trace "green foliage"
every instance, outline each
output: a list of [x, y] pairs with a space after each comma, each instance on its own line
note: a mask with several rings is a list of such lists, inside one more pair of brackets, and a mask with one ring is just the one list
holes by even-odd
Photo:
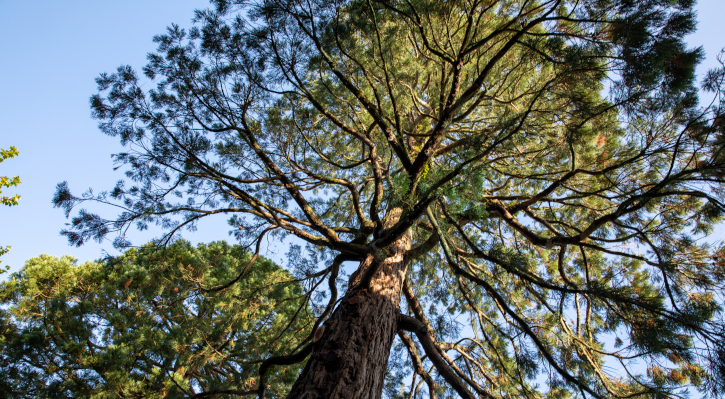
[[[4, 176], [0, 176], [0, 189], [16, 186], [22, 183], [17, 175], [11, 178]], [[14, 147], [10, 147], [9, 150], [0, 149], [0, 163], [8, 159], [13, 158], [18, 155], [19, 155], [19, 151]], [[17, 205], [20, 198], [20, 195], [15, 195], [11, 197], [4, 196], [0, 196], [0, 203], [7, 206], [12, 206]], [[1, 189], [0, 194], [2, 193]]]
[[[60, 258], [44, 255], [28, 260], [24, 267], [0, 285], [1, 314], [0, 339], [0, 390], [16, 398], [66, 397], [91, 398], [141, 397], [148, 398], [182, 398], [199, 392], [228, 391], [218, 397], [238, 397], [233, 392], [256, 389], [259, 362], [298, 344], [294, 334], [310, 327], [310, 315], [299, 284], [285, 271], [266, 259], [258, 258], [238, 282], [222, 290], [212, 290], [235, 279], [252, 257], [240, 247], [219, 242], [193, 247], [182, 240], [161, 251], [152, 246], [129, 250], [117, 258], [78, 265], [73, 258], [66, 256]], [[299, 371], [299, 365], [275, 368], [268, 393], [269, 397], [282, 397]]]
[[[19, 177], [15, 176], [11, 178], [4, 176], [0, 176], [0, 189], [10, 187], [16, 186], [21, 183]], [[8, 159], [13, 158], [19, 154], [18, 150], [14, 147], [11, 146], [9, 150], [0, 149], [0, 163]], [[20, 198], [19, 194], [11, 197], [0, 196], [0, 204], [8, 206], [12, 206], [17, 205]], [[0, 256], [6, 254], [10, 248], [9, 246], [5, 247], [0, 246]], [[9, 266], [5, 266], [5, 270], [0, 270], [0, 275], [10, 269]], [[1, 189], [0, 194], [2, 194]]]

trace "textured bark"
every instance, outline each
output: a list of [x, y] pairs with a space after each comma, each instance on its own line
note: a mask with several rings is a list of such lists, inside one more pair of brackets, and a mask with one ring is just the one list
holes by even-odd
[[[342, 398], [377, 399], [381, 397], [390, 349], [397, 330], [397, 317], [399, 313], [399, 303], [407, 266], [404, 261], [404, 253], [410, 249], [411, 243], [410, 233], [406, 233], [383, 252], [387, 254], [384, 258], [370, 254], [362, 261], [356, 273], [351, 277], [350, 288], [338, 307], [324, 324], [322, 334], [315, 334], [317, 339], [309, 361], [293, 386], [288, 398], [301, 399], [321, 398], [330, 399]], [[357, 289], [356, 285], [369, 267], [378, 268], [366, 289]], [[384, 228], [388, 228], [398, 222], [401, 212], [399, 208], [389, 212], [384, 221]]]

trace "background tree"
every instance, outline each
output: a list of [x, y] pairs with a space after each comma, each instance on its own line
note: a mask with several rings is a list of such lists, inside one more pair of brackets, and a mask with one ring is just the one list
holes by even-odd
[[[0, 176], [0, 189], [10, 187], [16, 186], [21, 183], [19, 177], [15, 176], [11, 178], [4, 176]], [[0, 149], [0, 163], [8, 159], [13, 158], [19, 154], [18, 150], [14, 147], [11, 146], [9, 150]], [[20, 198], [17, 194], [11, 197], [0, 196], [0, 203], [7, 206], [12, 206], [17, 205]], [[0, 257], [9, 251], [10, 247], [4, 247], [0, 246]], [[6, 270], [8, 270], [8, 266], [6, 266]], [[1, 275], [4, 271], [0, 271]], [[0, 194], [2, 194], [1, 189]]]
[[[307, 346], [288, 351], [290, 358], [310, 357], [290, 393], [291, 398], [378, 398], [384, 390], [390, 396], [528, 397], [615, 397], [679, 395], [689, 386], [720, 395], [725, 379], [721, 290], [725, 271], [721, 251], [705, 239], [723, 213], [723, 164], [722, 69], [709, 74], [703, 86], [716, 100], [700, 107], [693, 69], [702, 56], [700, 49], [687, 49], [682, 38], [696, 27], [691, 1], [565, 0], [492, 0], [214, 1], [215, 9], [196, 12], [196, 26], [187, 33], [175, 26], [155, 39], [160, 45], [143, 70], [153, 89], [128, 66], [97, 78], [100, 92], [90, 102], [103, 132], [118, 137], [128, 149], [115, 157], [128, 176], [111, 191], [74, 196], [62, 182], [53, 201], [68, 214], [86, 200], [121, 206], [121, 214], [108, 219], [81, 209], [63, 233], [76, 245], [117, 232], [116, 245], [128, 245], [126, 229], [155, 223], [167, 230], [159, 245], [208, 216], [226, 214], [235, 237], [252, 243], [268, 232], [279, 238], [293, 235], [307, 243], [307, 252], [291, 248], [299, 278], [309, 278], [308, 295], [319, 318]], [[325, 305], [314, 297], [323, 278], [333, 294]], [[264, 369], [254, 393], [264, 398], [269, 377]], [[357, 262], [352, 273], [346, 277], [344, 261]]]
[[[2, 325], [0, 339], [0, 391], [14, 398], [117, 398], [236, 397], [257, 386], [256, 376], [261, 364], [260, 358], [277, 355], [300, 344], [296, 336], [311, 328], [310, 312], [305, 305], [302, 287], [291, 275], [267, 259], [253, 256], [240, 247], [219, 242], [193, 247], [183, 240], [161, 251], [149, 246], [129, 250], [118, 258], [78, 265], [68, 256], [58, 258], [46, 255], [30, 259], [23, 268], [0, 285]], [[300, 371], [299, 364], [275, 369], [275, 379], [269, 388], [270, 397], [283, 397]], [[227, 287], [220, 285], [232, 280], [236, 283]]]

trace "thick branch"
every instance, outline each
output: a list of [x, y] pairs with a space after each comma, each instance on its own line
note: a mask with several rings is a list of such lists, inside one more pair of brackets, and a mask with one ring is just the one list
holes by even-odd
[[398, 317], [398, 327], [400, 329], [412, 332], [417, 336], [428, 357], [433, 363], [441, 376], [445, 379], [462, 398], [467, 399], [474, 399], [475, 397], [465, 386], [463, 383], [448, 366], [444, 359], [440, 355], [435, 345], [428, 335], [428, 332], [424, 324], [412, 317], [400, 314]]

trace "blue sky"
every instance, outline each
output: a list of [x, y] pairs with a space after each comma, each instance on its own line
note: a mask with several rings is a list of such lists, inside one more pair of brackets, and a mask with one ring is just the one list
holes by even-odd
[[[99, 191], [112, 188], [114, 182], [122, 177], [121, 172], [114, 172], [110, 155], [121, 150], [118, 140], [101, 134], [90, 116], [88, 98], [96, 91], [94, 79], [99, 73], [114, 71], [120, 64], [128, 64], [139, 70], [145, 63], [145, 55], [156, 47], [151, 39], [173, 22], [188, 28], [195, 8], [205, 8], [209, 3], [204, 0], [106, 0], [102, 1], [0, 0], [0, 148], [17, 147], [21, 156], [0, 164], [0, 176], [19, 175], [23, 183], [16, 188], [4, 190], [3, 195], [21, 194], [20, 205], [13, 207], [0, 207], [0, 246], [11, 245], [11, 252], [1, 258], [3, 264], [16, 271], [28, 258], [44, 253], [56, 256], [69, 254], [83, 261], [101, 258], [103, 250], [116, 254], [110, 243], [89, 243], [80, 248], [69, 247], [59, 232], [67, 221], [60, 210], [52, 208], [51, 199], [57, 183], [67, 179], [74, 194], [91, 187]], [[700, 24], [698, 32], [690, 36], [691, 46], [704, 45], [707, 59], [699, 69], [700, 74], [715, 65], [715, 56], [725, 44], [722, 23], [725, 19], [725, 2], [721, 0], [700, 0], [698, 7]], [[184, 235], [193, 242], [206, 242], [228, 238], [224, 217], [201, 224], [198, 232]], [[150, 237], [131, 234], [137, 244]], [[287, 251], [281, 248], [272, 257], [277, 259]]]

